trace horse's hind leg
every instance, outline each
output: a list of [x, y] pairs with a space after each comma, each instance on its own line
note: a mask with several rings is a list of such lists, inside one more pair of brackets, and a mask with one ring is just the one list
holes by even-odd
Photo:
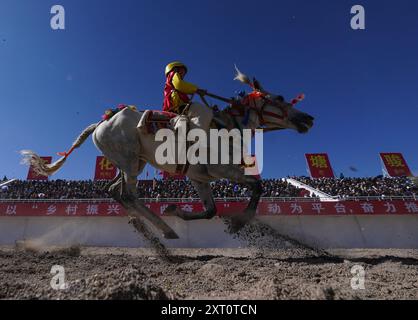
[[205, 210], [199, 213], [188, 212], [183, 210], [175, 205], [169, 206], [164, 213], [176, 215], [184, 220], [210, 219], [214, 217], [217, 211], [211, 188], [209, 183], [205, 182], [200, 182], [192, 180], [192, 184], [196, 189], [203, 203]]
[[122, 172], [123, 171], [119, 170], [118, 174], [112, 181], [107, 184], [105, 188], [109, 193], [116, 201], [120, 202], [122, 182]]

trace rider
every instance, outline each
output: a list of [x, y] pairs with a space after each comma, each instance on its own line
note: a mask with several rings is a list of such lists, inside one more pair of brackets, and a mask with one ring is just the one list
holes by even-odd
[[170, 63], [166, 66], [165, 71], [166, 81], [164, 91], [164, 100], [163, 111], [167, 111], [180, 114], [184, 109], [185, 106], [192, 101], [188, 95], [196, 93], [200, 95], [205, 95], [207, 91], [199, 88], [195, 85], [191, 83], [187, 82], [183, 80], [188, 71], [186, 66], [179, 61], [175, 61]]

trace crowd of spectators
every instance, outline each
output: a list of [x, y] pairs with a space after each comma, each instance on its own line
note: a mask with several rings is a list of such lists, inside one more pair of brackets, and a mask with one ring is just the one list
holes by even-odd
[[[0, 199], [96, 199], [111, 198], [106, 189], [109, 182], [105, 181], [94, 181], [90, 180], [78, 181], [57, 180], [47, 181], [27, 181], [17, 180], [1, 188], [0, 193]], [[137, 185], [138, 193], [140, 198], [151, 198], [155, 199], [172, 198], [182, 199], [199, 198], [197, 192], [189, 180], [156, 180], [150, 181], [139, 181]], [[301, 196], [301, 190], [286, 182], [279, 179], [262, 180], [263, 190], [262, 197], [297, 197]], [[227, 180], [219, 180], [210, 184], [215, 198], [236, 198], [247, 197], [251, 195], [251, 190], [246, 186], [234, 183]]]
[[380, 176], [372, 178], [342, 178], [338, 179], [334, 178], [325, 178], [313, 179], [306, 177], [295, 177], [295, 179], [307, 185], [333, 196], [348, 197], [373, 196], [385, 197], [390, 196], [413, 196], [414, 194], [418, 194], [418, 188], [408, 177], [390, 178]]
[[102, 181], [93, 181], [89, 180], [85, 181], [73, 181], [61, 180], [45, 181], [29, 180], [31, 181], [16, 180], [7, 185], [2, 187], [0, 191], [0, 198], [7, 199], [85, 199], [104, 198], [108, 197], [104, 189], [106, 182]]
[[[101, 181], [83, 180], [77, 181], [63, 180], [41, 181], [28, 181], [16, 180], [0, 188], [0, 199], [98, 199], [111, 198], [107, 191], [108, 181]], [[297, 180], [332, 196], [348, 197], [371, 196], [412, 196], [418, 193], [418, 187], [408, 178], [387, 178], [381, 176], [373, 178], [347, 178], [333, 179], [327, 178], [313, 179], [306, 177], [293, 177]], [[173, 198], [180, 199], [200, 198], [189, 180], [156, 180], [139, 181], [137, 185], [138, 193], [140, 198], [159, 199]], [[262, 197], [299, 197], [308, 196], [306, 190], [300, 189], [280, 179], [267, 179], [262, 181], [263, 191]], [[219, 180], [210, 184], [215, 198], [244, 198], [251, 196], [251, 191], [247, 186], [231, 182], [227, 180]], [[6, 176], [1, 182], [7, 181]]]
[[[146, 186], [138, 189], [143, 198], [199, 198], [197, 192], [192, 185], [190, 181], [180, 180], [156, 180], [154, 186]], [[234, 183], [227, 180], [220, 180], [211, 183], [212, 192], [215, 198], [234, 198], [249, 197], [251, 194], [251, 190], [246, 186]], [[263, 192], [262, 197], [296, 197], [300, 196], [301, 190], [286, 182], [279, 179], [262, 180]]]

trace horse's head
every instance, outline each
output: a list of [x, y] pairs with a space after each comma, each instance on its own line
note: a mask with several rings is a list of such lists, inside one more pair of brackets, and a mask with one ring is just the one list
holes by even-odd
[[282, 96], [272, 94], [263, 89], [259, 81], [254, 78], [253, 82], [236, 68], [237, 74], [234, 79], [249, 85], [253, 91], [242, 98], [239, 102], [239, 107], [244, 119], [244, 124], [253, 129], [258, 128], [262, 128], [270, 130], [288, 129], [292, 129], [296, 130], [300, 133], [306, 133], [313, 125], [314, 118], [308, 114], [297, 110], [294, 106], [299, 102], [305, 98], [302, 94], [288, 103]]

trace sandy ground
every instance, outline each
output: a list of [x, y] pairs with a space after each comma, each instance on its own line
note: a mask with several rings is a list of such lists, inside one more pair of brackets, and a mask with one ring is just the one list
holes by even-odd
[[[172, 249], [167, 256], [162, 257], [149, 249], [103, 248], [44, 248], [40, 250], [20, 245], [16, 247], [0, 247], [0, 299], [7, 299], [418, 299], [418, 250], [335, 250], [326, 254], [306, 248], [269, 249], [256, 247], [241, 249]], [[52, 290], [50, 283], [52, 278], [51, 269], [55, 264], [65, 267], [65, 278], [68, 288], [63, 290]], [[354, 265], [361, 265], [365, 271], [365, 290], [353, 290], [350, 284], [353, 276], [350, 272]]]
[[[41, 238], [18, 243], [13, 247], [0, 247], [0, 299], [278, 299], [418, 299], [418, 250], [343, 250], [325, 251], [286, 237], [261, 222], [254, 221], [245, 226], [240, 232], [230, 234], [246, 245], [242, 249], [166, 249], [140, 220], [133, 219], [133, 225], [151, 245], [151, 249], [137, 248], [84, 248], [75, 246], [67, 248], [46, 248]], [[55, 291], [51, 286], [51, 281], [60, 277], [50, 271], [54, 265], [64, 267], [66, 287]], [[361, 289], [361, 282], [353, 281], [353, 266], [358, 271], [364, 270], [364, 289]], [[357, 285], [357, 289], [352, 289], [352, 284]]]

